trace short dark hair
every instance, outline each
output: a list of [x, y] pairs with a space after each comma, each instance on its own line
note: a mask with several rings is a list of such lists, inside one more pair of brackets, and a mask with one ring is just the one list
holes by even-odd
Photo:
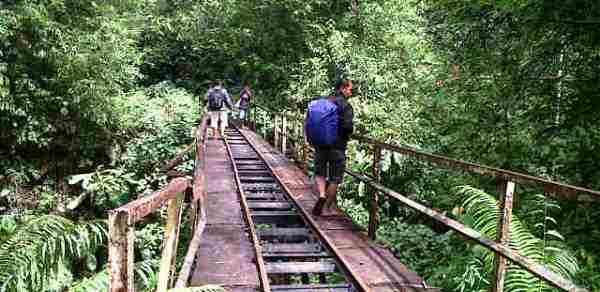
[[351, 80], [347, 78], [341, 78], [336, 81], [334, 85], [335, 92], [340, 92], [338, 91], [342, 89], [342, 87], [348, 86], [351, 82]]

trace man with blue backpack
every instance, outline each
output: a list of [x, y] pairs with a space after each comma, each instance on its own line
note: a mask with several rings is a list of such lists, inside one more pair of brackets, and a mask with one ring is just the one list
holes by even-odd
[[316, 149], [315, 162], [315, 181], [319, 194], [319, 198], [313, 210], [313, 214], [317, 216], [321, 215], [325, 209], [327, 214], [336, 208], [337, 187], [342, 181], [344, 175], [347, 144], [353, 131], [353, 107], [346, 101], [352, 94], [352, 82], [348, 79], [343, 79], [336, 82], [335, 91], [333, 95], [309, 102], [305, 123], [305, 135], [308, 142]]

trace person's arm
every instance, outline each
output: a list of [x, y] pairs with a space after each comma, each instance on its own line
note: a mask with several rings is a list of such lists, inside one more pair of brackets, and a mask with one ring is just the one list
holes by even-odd
[[223, 89], [223, 92], [225, 96], [225, 101], [227, 105], [230, 108], [228, 109], [233, 109], [234, 107], [232, 100], [226, 89]]
[[308, 144], [307, 135], [307, 123], [309, 116], [309, 114], [307, 110], [305, 117], [303, 129], [304, 136], [303, 134], [304, 142], [304, 144]]
[[353, 123], [353, 109], [351, 105], [348, 103], [346, 101], [342, 109], [342, 114], [341, 116], [342, 120], [340, 124], [340, 132], [341, 136], [345, 139], [349, 139], [352, 134], [354, 130]]

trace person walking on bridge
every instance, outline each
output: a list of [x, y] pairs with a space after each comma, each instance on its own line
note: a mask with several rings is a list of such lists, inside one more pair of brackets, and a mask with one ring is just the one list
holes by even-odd
[[244, 86], [242, 89], [240, 93], [239, 106], [239, 117], [240, 121], [244, 122], [247, 116], [249, 107], [250, 107], [250, 100], [252, 96], [249, 83], [250, 82], [246, 81], [244, 82]]
[[353, 132], [353, 109], [347, 100], [352, 94], [352, 82], [348, 79], [341, 79], [336, 82], [335, 91], [332, 95], [315, 100], [309, 103], [305, 121], [305, 136], [308, 142], [316, 149], [314, 170], [316, 186], [319, 194], [319, 198], [312, 212], [315, 216], [324, 215], [330, 215], [334, 213], [337, 205], [337, 188], [343, 179], [345, 167], [347, 144]]
[[212, 128], [212, 136], [217, 138], [217, 130], [219, 127], [219, 120], [220, 122], [221, 131], [221, 136], [224, 137], [225, 129], [228, 125], [228, 108], [229, 110], [233, 109], [233, 104], [230, 96], [227, 91], [223, 86], [223, 82], [220, 80], [218, 80], [213, 83], [213, 87], [208, 90], [206, 94], [207, 104], [209, 114], [211, 122], [210, 128]]

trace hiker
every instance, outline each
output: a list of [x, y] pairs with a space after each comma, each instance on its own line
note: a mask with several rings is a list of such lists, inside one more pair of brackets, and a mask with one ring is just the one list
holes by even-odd
[[248, 112], [248, 111], [250, 104], [250, 99], [252, 96], [250, 89], [249, 83], [250, 82], [246, 81], [240, 93], [240, 98], [238, 102], [239, 114], [239, 118], [242, 122], [246, 119]]
[[208, 109], [211, 122], [210, 128], [212, 128], [212, 136], [215, 137], [217, 136], [218, 122], [220, 121], [221, 130], [219, 131], [224, 138], [224, 133], [225, 129], [228, 125], [228, 112], [227, 108], [232, 109], [233, 105], [230, 97], [227, 91], [223, 86], [223, 82], [219, 80], [214, 82], [212, 87], [207, 91], [206, 96]]
[[344, 175], [347, 143], [353, 131], [353, 107], [346, 101], [352, 94], [352, 82], [348, 79], [343, 79], [336, 82], [334, 94], [313, 101], [309, 103], [305, 121], [305, 136], [310, 144], [315, 148], [315, 180], [319, 198], [313, 210], [313, 215], [333, 215], [337, 206], [337, 187], [342, 181]]

